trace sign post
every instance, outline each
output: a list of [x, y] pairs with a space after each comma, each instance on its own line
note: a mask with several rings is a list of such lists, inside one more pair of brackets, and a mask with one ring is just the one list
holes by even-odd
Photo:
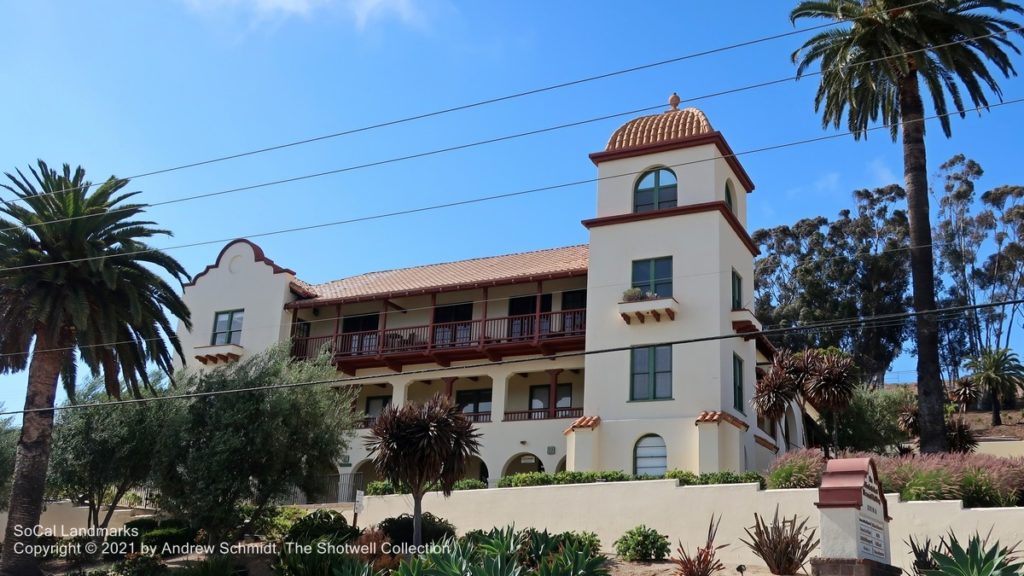
[[886, 499], [873, 461], [869, 458], [830, 459], [823, 477], [816, 505], [820, 511], [821, 557], [811, 559], [813, 576], [897, 576], [903, 571], [891, 565], [889, 521]]
[[365, 494], [363, 490], [357, 490], [355, 496], [355, 500], [353, 508], [353, 528], [358, 528], [358, 516], [365, 510], [364, 495]]

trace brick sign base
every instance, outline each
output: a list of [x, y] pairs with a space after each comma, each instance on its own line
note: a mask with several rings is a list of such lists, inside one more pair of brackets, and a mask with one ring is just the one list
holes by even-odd
[[899, 576], [903, 573], [900, 568], [868, 559], [817, 558], [812, 558], [810, 562], [812, 567], [812, 576]]

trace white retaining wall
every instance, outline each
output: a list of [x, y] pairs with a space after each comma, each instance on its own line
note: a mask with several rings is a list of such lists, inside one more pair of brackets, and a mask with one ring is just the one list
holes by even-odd
[[[745, 534], [743, 528], [753, 525], [755, 512], [771, 518], [777, 506], [782, 516], [810, 517], [809, 526], [818, 528], [817, 489], [806, 489], [761, 491], [756, 484], [678, 487], [675, 480], [645, 481], [460, 491], [446, 499], [439, 493], [430, 493], [424, 499], [424, 510], [445, 518], [454, 524], [460, 534], [473, 529], [484, 529], [512, 524], [553, 531], [584, 530], [598, 533], [605, 551], [611, 551], [613, 542], [625, 531], [642, 523], [669, 536], [674, 554], [678, 541], [691, 549], [704, 542], [711, 514], [722, 516], [717, 542], [730, 544], [719, 553], [725, 563], [763, 564], [739, 541]], [[893, 563], [909, 571], [912, 559], [905, 541], [909, 536], [931, 536], [934, 541], [951, 529], [959, 536], [992, 530], [992, 538], [1009, 545], [1024, 540], [1024, 508], [964, 509], [959, 501], [919, 502], [900, 502], [897, 494], [888, 494]], [[365, 511], [359, 516], [359, 526], [367, 526], [388, 517], [412, 512], [412, 498], [402, 495], [365, 497]]]

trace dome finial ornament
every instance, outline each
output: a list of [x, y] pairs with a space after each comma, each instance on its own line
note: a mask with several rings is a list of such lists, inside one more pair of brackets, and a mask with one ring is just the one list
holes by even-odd
[[670, 105], [672, 110], [677, 110], [681, 100], [677, 93], [673, 92], [668, 101], [669, 105]]

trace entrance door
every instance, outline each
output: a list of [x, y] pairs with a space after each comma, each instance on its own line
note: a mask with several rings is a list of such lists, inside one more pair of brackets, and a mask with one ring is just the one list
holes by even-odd
[[434, 307], [434, 347], [465, 346], [471, 344], [474, 340], [472, 332], [473, 303], [464, 303]]
[[[537, 295], [509, 298], [509, 310], [508, 335], [510, 339], [525, 339], [533, 337], [535, 328], [537, 307]], [[541, 294], [541, 334], [548, 333], [550, 329], [550, 315], [542, 313], [550, 312], [552, 307], [552, 294]]]
[[379, 317], [378, 313], [367, 314], [344, 317], [342, 321], [342, 341], [341, 350], [353, 354], [363, 354], [376, 353], [378, 337]]

